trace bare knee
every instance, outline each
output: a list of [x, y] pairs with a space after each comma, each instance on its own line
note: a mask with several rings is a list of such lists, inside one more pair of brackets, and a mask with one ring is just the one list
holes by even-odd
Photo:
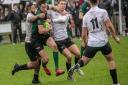
[[43, 60], [45, 63], [48, 63], [49, 59], [48, 57], [44, 57]]
[[32, 67], [37, 68], [38, 68], [39, 65], [39, 61], [37, 60], [38, 61], [31, 62]]
[[58, 49], [56, 44], [53, 44], [51, 45], [54, 51], [57, 51]]
[[72, 57], [72, 55], [70, 53], [67, 57], [67, 62], [70, 63], [71, 63]]
[[115, 61], [113, 57], [108, 57], [106, 58], [109, 65], [110, 70], [111, 69], [115, 69], [116, 67]]
[[81, 57], [80, 53], [77, 53], [76, 56], [76, 58], [81, 58]]

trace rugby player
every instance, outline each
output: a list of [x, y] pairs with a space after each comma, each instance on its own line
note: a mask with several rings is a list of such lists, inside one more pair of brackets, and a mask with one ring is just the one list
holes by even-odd
[[101, 52], [105, 57], [108, 63], [109, 67], [110, 74], [113, 82], [113, 85], [121, 85], [118, 83], [116, 67], [114, 57], [113, 55], [111, 46], [108, 40], [108, 36], [107, 35], [106, 30], [110, 30], [111, 33], [114, 40], [118, 43], [120, 43], [120, 38], [116, 35], [114, 27], [112, 23], [109, 18], [107, 11], [103, 9], [100, 9], [98, 6], [99, 0], [89, 0], [90, 6], [91, 4], [91, 8], [84, 16], [83, 21], [82, 38], [84, 41], [84, 42], [86, 45], [85, 51], [83, 56], [78, 63], [69, 70], [68, 75], [71, 78], [73, 78], [73, 74], [75, 70], [76, 69], [77, 69], [84, 66], [84, 65], [88, 64], [89, 61], [95, 56], [98, 51], [102, 51]]
[[[52, 23], [52, 28], [53, 26], [52, 31], [52, 33], [53, 37], [56, 42], [58, 49], [66, 58], [67, 59], [66, 64], [67, 71], [70, 69], [71, 65], [71, 59], [72, 55], [70, 54], [74, 54], [75, 55], [77, 59], [76, 61], [77, 63], [80, 57], [80, 53], [79, 48], [73, 43], [75, 42], [72, 42], [67, 33], [67, 28], [68, 22], [70, 17], [68, 13], [64, 15], [61, 14], [63, 14], [67, 11], [65, 11], [66, 5], [66, 1], [64, 0], [59, 0], [58, 2], [58, 6], [59, 12], [51, 10], [49, 10], [49, 14], [51, 17], [50, 16]], [[83, 74], [82, 70], [78, 69], [77, 68], [77, 72], [80, 74]]]
[[[27, 7], [28, 15], [27, 13], [26, 24], [26, 31], [25, 44], [25, 48], [26, 52], [28, 55], [31, 61], [35, 60], [35, 58], [34, 60], [35, 56], [37, 57], [37, 55], [35, 55], [35, 53], [32, 47], [31, 42], [31, 34], [32, 22], [36, 21], [38, 19], [35, 14], [36, 12], [36, 8], [35, 4], [29, 3], [29, 5]], [[39, 78], [38, 80], [40, 67], [41, 62], [39, 58], [38, 61], [39, 59], [39, 63], [38, 68], [37, 67], [34, 71], [34, 74], [33, 78], [32, 83], [40, 83]], [[42, 17], [43, 18], [45, 15]]]
[[39, 83], [40, 82], [38, 78], [38, 74], [40, 66], [40, 61], [38, 61], [38, 54], [33, 47], [32, 48], [30, 37], [31, 39], [31, 34], [32, 22], [33, 22], [40, 18], [44, 18], [42, 17], [46, 16], [42, 13], [36, 16], [35, 14], [36, 10], [35, 4], [34, 6], [32, 3], [29, 3], [28, 7], [27, 5], [28, 13], [26, 21], [26, 32], [25, 45], [25, 49], [28, 56], [30, 58], [30, 62], [27, 64], [21, 65], [15, 64], [15, 65], [12, 71], [12, 75], [13, 75], [20, 70], [21, 70], [36, 69], [34, 73], [34, 75], [32, 83]]

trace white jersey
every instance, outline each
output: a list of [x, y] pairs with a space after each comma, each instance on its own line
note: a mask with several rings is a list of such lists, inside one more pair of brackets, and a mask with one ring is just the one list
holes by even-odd
[[29, 13], [27, 14], [26, 23], [26, 33], [25, 42], [30, 43], [31, 41], [30, 42], [31, 35], [32, 23], [30, 19], [31, 19], [31, 17], [35, 16], [31, 13]]
[[61, 15], [61, 14], [55, 11], [51, 10], [49, 10], [48, 14], [52, 21], [52, 25], [53, 29], [52, 31], [53, 37], [55, 40], [56, 41], [64, 40], [64, 39], [68, 38], [67, 27], [69, 19], [69, 14], [65, 15]]
[[88, 40], [87, 45], [93, 47], [101, 47], [105, 45], [108, 41], [108, 36], [106, 32], [106, 28], [104, 22], [109, 19], [107, 11], [103, 9], [101, 9], [97, 6], [94, 7], [93, 7], [84, 15], [83, 22], [83, 27], [87, 27], [88, 29], [89, 34], [88, 35]]

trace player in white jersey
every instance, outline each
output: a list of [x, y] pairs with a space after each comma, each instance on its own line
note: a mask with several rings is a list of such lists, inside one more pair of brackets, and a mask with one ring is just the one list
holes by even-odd
[[[66, 1], [64, 0], [59, 0], [58, 5], [58, 9], [60, 12], [55, 11], [51, 10], [49, 10], [49, 15], [51, 19], [52, 23], [52, 33], [54, 40], [55, 40], [58, 47], [58, 49], [66, 58], [67, 59], [66, 64], [67, 71], [70, 69], [71, 65], [71, 59], [72, 55], [70, 54], [74, 54], [75, 55], [77, 59], [76, 58], [77, 62], [76, 60], [77, 63], [80, 58], [80, 53], [79, 48], [73, 43], [75, 42], [72, 42], [68, 35], [67, 31], [67, 27], [69, 20], [69, 16], [71, 16], [67, 13], [66, 15], [66, 13], [64, 14], [66, 6]], [[77, 72], [82, 75], [83, 75], [83, 72], [79, 69], [77, 69]]]
[[68, 75], [70, 78], [74, 78], [73, 77], [74, 70], [84, 66], [85, 65], [93, 58], [98, 51], [101, 51], [102, 53], [105, 57], [108, 63], [110, 71], [110, 74], [112, 78], [113, 82], [114, 85], [120, 85], [118, 84], [116, 68], [114, 59], [112, 53], [112, 49], [109, 42], [108, 41], [108, 37], [106, 31], [106, 30], [110, 30], [110, 31], [112, 35], [112, 36], [117, 43], [121, 42], [120, 41], [120, 40], [116, 35], [113, 25], [110, 20], [108, 16], [108, 14], [106, 10], [102, 9], [100, 9], [97, 5], [99, 1], [100, 0], [89, 0], [89, 2], [91, 6], [91, 8], [85, 15], [83, 19], [83, 25], [82, 34], [82, 38], [86, 44], [85, 52], [83, 57], [82, 57], [78, 63], [69, 70]]

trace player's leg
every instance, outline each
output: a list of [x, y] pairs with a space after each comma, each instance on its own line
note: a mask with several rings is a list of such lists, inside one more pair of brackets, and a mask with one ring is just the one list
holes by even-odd
[[39, 55], [42, 56], [46, 56], [48, 57], [44, 57], [42, 61], [42, 65], [44, 70], [47, 75], [51, 75], [51, 71], [50, 70], [47, 66], [48, 60], [49, 62], [48, 55], [47, 53], [42, 51], [43, 52]]
[[[30, 43], [25, 43], [25, 48], [26, 52], [32, 62], [34, 60], [33, 57], [35, 56], [39, 56], [35, 49], [34, 49]], [[39, 62], [38, 66], [35, 70], [34, 68], [34, 73], [32, 83], [40, 83], [39, 79], [39, 75], [40, 65], [41, 61], [40, 63], [40, 57], [35, 57], [38, 58], [38, 62]]]
[[83, 66], [88, 64], [90, 60], [94, 57], [98, 50], [98, 48], [92, 47], [87, 46], [85, 50], [84, 55], [78, 62], [77, 64], [72, 67], [71, 68], [68, 73], [69, 78], [73, 78], [73, 75], [75, 70], [81, 68], [79, 67], [83, 67]]
[[113, 82], [113, 84], [117, 85], [118, 83], [117, 74], [115, 61], [112, 53], [112, 49], [109, 43], [108, 43], [102, 48], [101, 52], [102, 50], [102, 53], [105, 57], [108, 63], [109, 67], [110, 74]]
[[[75, 64], [77, 64], [79, 59], [81, 58], [79, 48], [74, 44], [73, 44], [67, 49], [69, 49], [71, 53], [75, 55]], [[81, 76], [85, 75], [84, 74], [84, 73], [80, 68], [75, 71]]]
[[71, 65], [71, 55], [72, 57], [70, 50], [69, 52], [68, 48], [66, 48], [65, 44], [65, 40], [61, 40], [63, 41], [56, 41], [57, 46], [60, 53], [61, 52], [66, 58], [66, 65], [67, 71], [70, 69]]
[[39, 63], [38, 63], [37, 59], [36, 61], [33, 61], [26, 64], [21, 65], [17, 64], [15, 64], [13, 70], [12, 71], [12, 75], [13, 75], [17, 72], [23, 70], [28, 70], [37, 68]]
[[69, 51], [73, 54], [75, 55], [75, 65], [81, 57], [80, 54], [79, 48], [74, 44], [72, 44], [69, 48], [68, 46]]
[[31, 44], [29, 43], [25, 43], [25, 49], [27, 54], [30, 59], [30, 60], [31, 61], [26, 64], [21, 65], [15, 64], [15, 65], [12, 71], [12, 75], [16, 74], [14, 73], [20, 71], [21, 70], [25, 70], [37, 68], [37, 67], [39, 63], [36, 56], [35, 52], [32, 48]]
[[77, 63], [81, 56], [80, 57], [80, 52], [78, 47], [73, 43], [75, 42], [72, 42], [70, 38], [68, 38], [64, 41], [66, 46], [71, 53], [75, 55], [75, 65]]
[[53, 49], [53, 56], [55, 67], [56, 76], [57, 76], [61, 75], [65, 73], [63, 70], [59, 69], [59, 63], [58, 59], [59, 61], [58, 56], [58, 49], [56, 44], [53, 38], [51, 37], [50, 36], [47, 40], [46, 44], [48, 44], [46, 45]]
[[58, 62], [59, 64], [58, 59], [58, 53], [57, 46], [54, 40], [52, 39], [54, 38], [49, 37], [46, 43], [47, 45], [48, 46], [53, 49], [53, 57], [55, 65], [55, 69], [56, 71], [59, 67]]
[[41, 62], [41, 59], [38, 59], [39, 63], [38, 68], [34, 69], [34, 73], [32, 83], [35, 84], [40, 83], [39, 78], [39, 74]]
[[66, 62], [66, 68], [68, 72], [71, 67], [71, 56], [72, 56], [70, 51], [66, 48], [64, 48], [62, 52], [62, 53], [66, 58], [67, 59]]
[[[81, 58], [79, 48], [73, 43], [75, 42], [72, 42], [70, 38], [67, 38], [65, 42], [66, 46], [69, 50], [71, 53], [75, 55], [75, 65], [77, 63], [80, 58]], [[75, 71], [78, 72], [79, 75], [82, 76], [84, 75], [84, 72], [82, 70], [78, 69]]]
[[47, 72], [48, 75], [51, 75], [51, 72], [46, 66], [49, 60], [47, 52], [45, 52], [42, 45], [44, 45], [44, 43], [42, 42], [38, 43], [40, 42], [36, 43], [34, 47], [36, 48], [36, 50], [41, 58], [41, 59], [43, 63], [42, 65], [43, 65], [45, 72]]

